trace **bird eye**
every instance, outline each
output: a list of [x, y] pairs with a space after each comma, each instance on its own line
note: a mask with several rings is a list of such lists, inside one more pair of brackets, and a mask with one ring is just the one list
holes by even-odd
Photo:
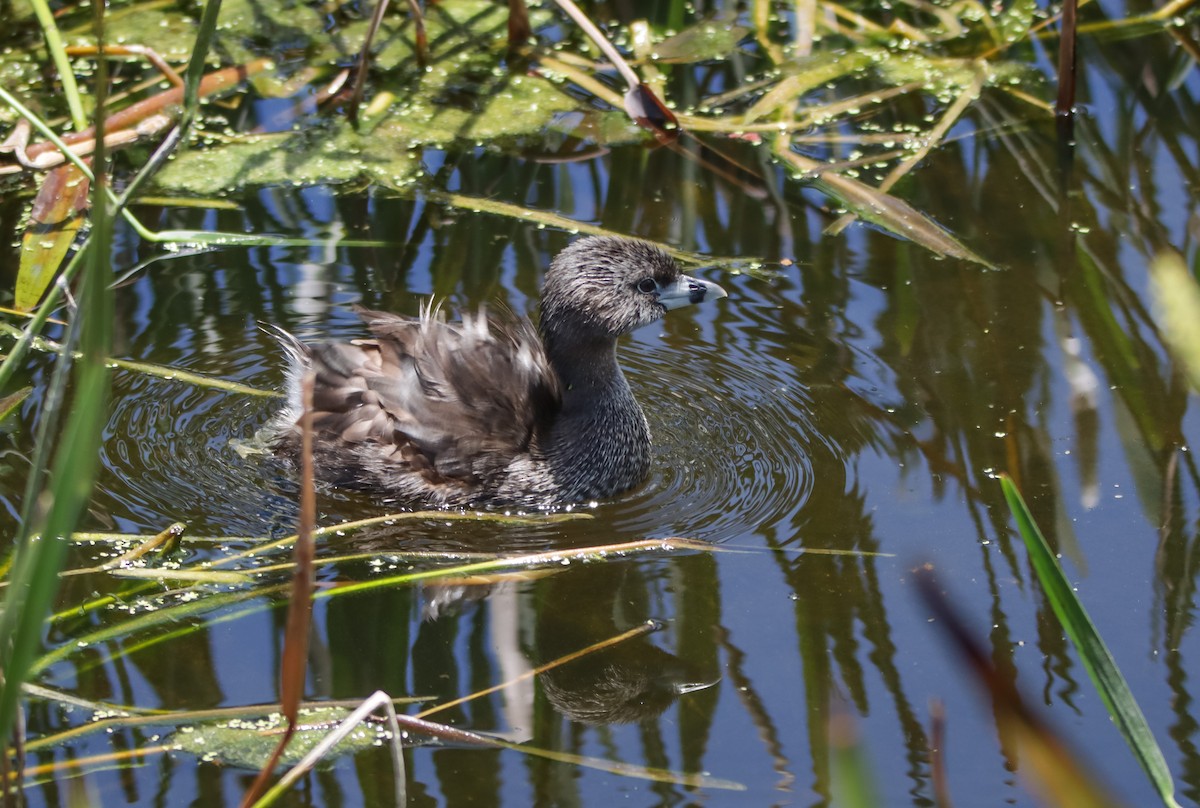
[[652, 278], [645, 278], [639, 281], [636, 288], [641, 292], [646, 293], [652, 293], [657, 289], [657, 285]]

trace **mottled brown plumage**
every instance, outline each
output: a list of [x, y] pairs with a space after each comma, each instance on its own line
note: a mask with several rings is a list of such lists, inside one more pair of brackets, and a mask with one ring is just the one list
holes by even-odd
[[638, 484], [649, 470], [650, 429], [616, 361], [617, 337], [659, 319], [667, 309], [726, 295], [718, 285], [684, 276], [668, 253], [646, 242], [595, 236], [578, 240], [554, 258], [545, 280], [539, 338], [528, 321], [505, 327], [491, 323], [483, 312], [449, 324], [437, 309], [426, 309], [418, 319], [365, 310], [359, 311], [374, 337], [350, 342], [306, 345], [282, 331], [281, 339], [290, 356], [290, 406], [278, 417], [276, 447], [292, 455], [298, 447], [299, 380], [311, 368], [314, 373], [314, 415], [316, 470], [321, 478], [336, 485], [369, 489], [405, 505], [456, 507], [501, 506], [548, 507], [611, 496]]

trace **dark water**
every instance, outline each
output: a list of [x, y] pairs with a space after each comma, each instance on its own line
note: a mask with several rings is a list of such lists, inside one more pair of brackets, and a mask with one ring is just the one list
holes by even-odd
[[[1173, 245], [1195, 261], [1197, 77], [1165, 35], [1130, 43], [1091, 40], [1073, 178], [1064, 197], [1051, 118], [997, 92], [986, 96], [897, 193], [959, 235], [998, 269], [945, 259], [862, 224], [828, 237], [830, 200], [773, 168], [764, 200], [673, 151], [632, 144], [580, 163], [558, 164], [476, 150], [430, 150], [423, 156], [460, 193], [516, 203], [704, 255], [737, 257], [695, 271], [724, 285], [729, 299], [675, 313], [623, 343], [621, 360], [656, 435], [653, 471], [642, 488], [581, 510], [592, 520], [516, 525], [432, 519], [381, 527], [323, 541], [322, 558], [366, 551], [401, 569], [390, 555], [407, 549], [525, 552], [679, 535], [712, 543], [719, 552], [628, 557], [508, 582], [458, 599], [433, 587], [396, 586], [317, 601], [310, 653], [309, 698], [359, 700], [380, 689], [433, 707], [653, 620], [662, 630], [435, 716], [463, 728], [509, 734], [539, 748], [739, 782], [745, 791], [657, 782], [505, 751], [420, 747], [405, 753], [410, 805], [837, 805], [830, 717], [852, 716], [882, 806], [932, 806], [931, 701], [945, 705], [949, 788], [958, 805], [1035, 805], [1007, 739], [998, 738], [991, 710], [917, 596], [912, 570], [928, 561], [998, 666], [1130, 806], [1155, 800], [1034, 582], [995, 479], [1002, 471], [1016, 478], [1143, 707], [1187, 805], [1200, 796], [1200, 763], [1192, 671], [1196, 529], [1200, 482], [1187, 442], [1197, 429], [1194, 401], [1168, 360], [1150, 313], [1146, 265], [1157, 250]], [[277, 322], [307, 339], [361, 336], [352, 303], [414, 314], [428, 297], [535, 317], [541, 272], [573, 235], [535, 223], [376, 190], [336, 197], [330, 189], [270, 187], [236, 199], [240, 208], [216, 213], [142, 207], [136, 212], [152, 226], [388, 239], [395, 246], [230, 248], [155, 261], [117, 291], [119, 356], [279, 391], [283, 380], [281, 352], [258, 323]], [[239, 454], [272, 415], [277, 401], [117, 369], [100, 479], [84, 528], [151, 535], [180, 520], [192, 536], [222, 539], [184, 544], [186, 562], [210, 561], [294, 531], [296, 487], [290, 468], [262, 454]], [[56, 623], [49, 644], [63, 651], [39, 682], [85, 700], [174, 711], [269, 703], [276, 698], [283, 615], [276, 592], [213, 585], [206, 598], [246, 590], [252, 597], [82, 647], [79, 640], [179, 598], [163, 584], [133, 593], [105, 575], [66, 578], [60, 609], [118, 591], [118, 602]], [[126, 770], [94, 769], [84, 778], [103, 804], [234, 804], [252, 772], [176, 752], [148, 755]], [[391, 761], [383, 748], [338, 758], [286, 798], [295, 805], [390, 805]], [[0, 493], [12, 524], [50, 359], [29, 362], [35, 392], [0, 443]], [[126, 727], [32, 752], [40, 764], [156, 744], [163, 727]], [[395, 507], [347, 492], [321, 492], [321, 525], [385, 514]], [[88, 723], [91, 710], [40, 700], [29, 709], [32, 737]], [[318, 571], [324, 587], [381, 574], [373, 565], [334, 564]], [[126, 268], [157, 253], [123, 232], [113, 262]], [[63, 803], [62, 783], [30, 787], [33, 804]], [[754, 164], [754, 147], [733, 141], [724, 147]], [[72, 562], [85, 567], [97, 551], [82, 547]]]

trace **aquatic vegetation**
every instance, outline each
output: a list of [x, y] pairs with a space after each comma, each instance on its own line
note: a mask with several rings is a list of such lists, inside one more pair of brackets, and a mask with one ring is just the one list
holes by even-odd
[[[987, 781], [1009, 802], [1027, 799], [1009, 774], [1029, 774], [1034, 794], [1104, 803], [1151, 794], [1167, 805], [1199, 794], [1189, 671], [1197, 561], [1194, 515], [1200, 484], [1186, 435], [1195, 429], [1195, 214], [1195, 54], [1191, 2], [1122, 17], [1091, 3], [1078, 10], [1078, 82], [1057, 82], [1058, 12], [1032, 3], [715, 3], [708, 14], [682, 2], [637, 3], [639, 20], [585, 3], [596, 32], [547, 1], [510, 30], [512, 3], [454, 0], [407, 6], [370, 21], [373, 6], [262, 0], [189, 6], [131, 0], [93, 8], [10, 3], [0, 41], [0, 175], [12, 305], [0, 327], [0, 519], [12, 527], [0, 622], [0, 728], [31, 704], [25, 785], [104, 781], [109, 765], [150, 768], [169, 753], [241, 795], [245, 768], [296, 766], [263, 801], [300, 778], [365, 799], [477, 790], [513, 804], [647, 787], [664, 803], [732, 799], [927, 805]], [[255, 323], [274, 319], [314, 337], [361, 338], [342, 314], [349, 301], [405, 309], [423, 295], [529, 309], [540, 259], [580, 232], [653, 239], [687, 265], [715, 263], [741, 299], [736, 311], [663, 327], [705, 331], [710, 350], [669, 365], [643, 358], [630, 375], [659, 381], [649, 412], [663, 445], [650, 486], [616, 503], [554, 513], [393, 512], [384, 504], [319, 490], [254, 454], [254, 431], [273, 406], [278, 368]], [[974, 720], [908, 586], [914, 557], [926, 557], [990, 628], [978, 632], [999, 736], [975, 732], [972, 762], [951, 754]], [[1108, 606], [1098, 583], [1074, 600], [1065, 576], [1090, 565], [1152, 626], [1148, 648], [1096, 619], [1133, 683], [1125, 689], [1078, 617]], [[1094, 512], [1152, 543], [1093, 538], [1074, 525]], [[1079, 664], [1098, 678], [1119, 733], [1076, 681]], [[406, 724], [388, 694], [418, 693], [426, 710]], [[310, 756], [258, 733], [270, 715]], [[933, 690], [948, 703], [927, 722], [919, 703]], [[1107, 735], [1135, 749], [1131, 775]], [[525, 780], [493, 762], [520, 753]], [[1020, 698], [1041, 676], [1043, 710]], [[1079, 758], [1107, 753], [1099, 777]], [[1071, 131], [1054, 117], [1082, 104]], [[1097, 784], [1119, 777], [1120, 798]]]

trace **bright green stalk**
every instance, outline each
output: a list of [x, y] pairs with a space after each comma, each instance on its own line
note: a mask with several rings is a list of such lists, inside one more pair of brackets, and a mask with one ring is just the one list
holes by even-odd
[[68, 58], [53, 15], [45, 0], [30, 0], [44, 35], [48, 52], [58, 71], [68, 105], [73, 125], [77, 131], [81, 131], [87, 127], [86, 119], [72, 67]]
[[1043, 588], [1056, 615], [1076, 649], [1082, 663], [1113, 720], [1156, 789], [1165, 806], [1179, 808], [1174, 796], [1174, 784], [1164, 757], [1142, 712], [1111, 654], [1066, 577], [1053, 551], [1037, 526], [1017, 488], [1009, 477], [1003, 475], [1001, 482], [1004, 494]]
[[[109, 282], [112, 223], [109, 213], [105, 167], [103, 104], [108, 72], [102, 60], [97, 71], [97, 107], [95, 164], [99, 178], [92, 186], [92, 232], [87, 253], [87, 264], [79, 296], [81, 306], [70, 327], [79, 334], [80, 359], [75, 367], [72, 406], [58, 444], [46, 489], [25, 504], [12, 576], [0, 616], [0, 669], [4, 676], [0, 691], [0, 738], [8, 740], [19, 709], [23, 685], [32, 670], [34, 658], [41, 646], [46, 614], [50, 611], [71, 533], [90, 498], [96, 472], [103, 425], [107, 419], [109, 372], [106, 359], [111, 341], [114, 296]], [[50, 437], [48, 429], [40, 433], [36, 464], [44, 463]], [[43, 477], [40, 466], [31, 469], [30, 500]], [[96, 8], [97, 39], [102, 45], [102, 5]], [[56, 413], [43, 410], [42, 417], [54, 424]]]

